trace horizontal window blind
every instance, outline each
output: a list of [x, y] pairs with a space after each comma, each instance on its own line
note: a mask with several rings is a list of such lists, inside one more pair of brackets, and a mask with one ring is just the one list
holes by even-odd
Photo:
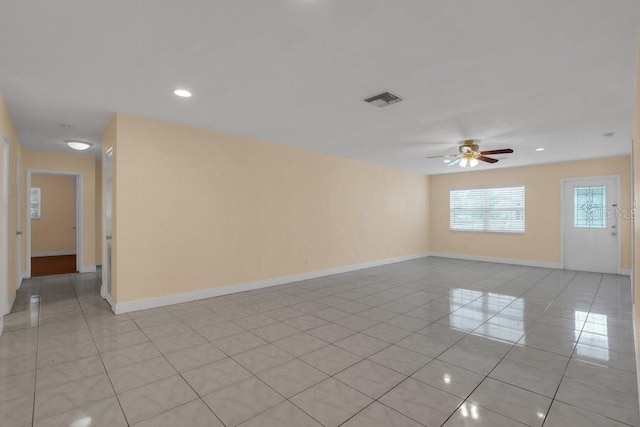
[[450, 229], [456, 231], [504, 232], [509, 233], [523, 233], [525, 229], [525, 186], [511, 187], [478, 188], [454, 190], [450, 190]]

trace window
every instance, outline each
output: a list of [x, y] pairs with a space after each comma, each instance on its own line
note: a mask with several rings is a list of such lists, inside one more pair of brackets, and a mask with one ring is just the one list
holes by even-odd
[[30, 219], [40, 219], [41, 213], [41, 191], [40, 187], [30, 187]]
[[579, 228], [606, 228], [606, 223], [604, 209], [606, 205], [606, 186], [596, 186], [594, 187], [574, 187], [574, 227]]
[[523, 233], [525, 229], [525, 190], [523, 185], [516, 187], [503, 187], [450, 190], [450, 229], [456, 231], [504, 232], [515, 233]]

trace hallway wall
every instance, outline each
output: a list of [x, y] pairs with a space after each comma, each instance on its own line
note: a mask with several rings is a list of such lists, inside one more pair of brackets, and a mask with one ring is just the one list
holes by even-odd
[[132, 301], [368, 262], [406, 256], [420, 256], [428, 251], [429, 177], [294, 147], [118, 113], [102, 138], [106, 149], [115, 131], [115, 256], [117, 265], [114, 296], [117, 302]]
[[[5, 104], [1, 92], [0, 94], [0, 133], [4, 134], [9, 141], [9, 205], [8, 228], [9, 233], [8, 240], [8, 285], [7, 289], [8, 293], [9, 303], [12, 302], [21, 279], [21, 272], [17, 271], [17, 246], [18, 242], [15, 233], [17, 230], [17, 197], [19, 189], [17, 188], [16, 171], [18, 161], [22, 156], [22, 150], [16, 132]], [[23, 249], [25, 247], [24, 235], [21, 237]]]

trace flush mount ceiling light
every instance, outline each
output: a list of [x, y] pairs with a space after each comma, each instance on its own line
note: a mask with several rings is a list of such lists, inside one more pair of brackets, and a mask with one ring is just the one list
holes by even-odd
[[192, 95], [193, 94], [189, 91], [184, 89], [176, 89], [175, 91], [174, 89], [174, 94], [180, 97], [187, 98], [191, 97]]
[[536, 151], [540, 152], [545, 150], [545, 148], [536, 148]]
[[90, 143], [79, 141], [67, 141], [66, 144], [71, 148], [75, 150], [82, 151], [87, 149], [91, 147], [92, 144]]

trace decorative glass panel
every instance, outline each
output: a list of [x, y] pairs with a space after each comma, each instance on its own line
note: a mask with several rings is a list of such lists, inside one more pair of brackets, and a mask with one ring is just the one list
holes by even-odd
[[604, 214], [606, 203], [606, 186], [597, 186], [595, 187], [575, 187], [574, 192], [574, 227], [579, 228], [606, 228], [606, 219]]
[[40, 187], [30, 187], [30, 219], [40, 219], [41, 213], [41, 191]]

